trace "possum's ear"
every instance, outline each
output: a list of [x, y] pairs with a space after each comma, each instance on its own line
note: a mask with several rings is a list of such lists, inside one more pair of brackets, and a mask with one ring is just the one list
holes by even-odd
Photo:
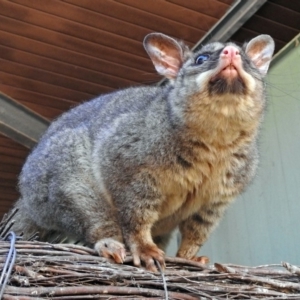
[[172, 79], [176, 77], [180, 68], [183, 63], [183, 50], [182, 46], [179, 42], [172, 38], [166, 35], [159, 33], [151, 33], [146, 36], [144, 40], [144, 47], [152, 61], [158, 73], [170, 79]]
[[246, 54], [248, 55], [262, 75], [265, 76], [267, 73], [272, 57], [274, 51], [274, 47], [275, 47], [273, 39], [268, 35], [260, 35], [250, 40], [246, 47]]

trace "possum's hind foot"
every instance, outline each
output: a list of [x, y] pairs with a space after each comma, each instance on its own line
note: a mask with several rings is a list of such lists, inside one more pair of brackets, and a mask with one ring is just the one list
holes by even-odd
[[210, 260], [207, 256], [196, 256], [191, 259], [192, 260], [198, 262], [202, 264], [207, 264], [211, 261]]
[[121, 243], [111, 238], [107, 238], [99, 240], [94, 247], [100, 256], [107, 258], [112, 259], [117, 263], [123, 263], [125, 259], [126, 255], [126, 253], [125, 246]]

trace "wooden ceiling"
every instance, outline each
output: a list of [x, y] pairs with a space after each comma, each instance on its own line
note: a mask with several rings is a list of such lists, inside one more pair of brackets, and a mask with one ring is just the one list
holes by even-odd
[[[51, 120], [70, 108], [97, 95], [133, 85], [152, 84], [160, 79], [155, 73], [154, 69], [143, 48], [142, 43], [144, 36], [151, 32], [158, 31], [185, 40], [190, 47], [196, 44], [226, 12], [235, 0], [156, 0], [151, 1], [129, 0], [105, 0], [101, 1], [87, 0], [46, 0], [42, 1], [22, 0], [0, 0], [0, 91], [15, 99], [36, 112]], [[300, 31], [300, 1], [286, 0], [270, 0], [233, 35], [232, 40], [241, 43], [261, 33], [268, 33], [275, 38], [277, 52]], [[17, 188], [17, 178], [29, 150], [6, 137], [0, 134], [0, 217], [18, 197]]]
[[0, 82], [0, 90], [51, 120], [73, 105], [99, 94], [110, 92], [116, 89], [144, 83], [151, 83], [157, 80], [153, 67], [144, 50], [142, 44], [144, 36], [149, 32], [158, 31], [184, 39], [190, 45], [195, 44], [227, 10], [231, 1], [186, 1], [182, 0], [158, 1], [123, 0], [115, 1], [71, 0], [61, 1], [55, 0], [47, 1], [16, 0], [8, 1], [0, 0], [0, 61], [1, 65]]
[[262, 33], [271, 35], [275, 41], [276, 52], [282, 48], [298, 34], [300, 30], [300, 1], [288, 0], [268, 0], [266, 4], [261, 7], [235, 34], [231, 38], [231, 39], [242, 43]]

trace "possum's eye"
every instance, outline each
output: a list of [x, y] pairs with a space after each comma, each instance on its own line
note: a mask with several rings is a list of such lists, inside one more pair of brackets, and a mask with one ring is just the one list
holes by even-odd
[[209, 59], [209, 55], [207, 54], [202, 54], [198, 56], [197, 56], [195, 60], [195, 64], [201, 65], [199, 64], [201, 64], [205, 61]]

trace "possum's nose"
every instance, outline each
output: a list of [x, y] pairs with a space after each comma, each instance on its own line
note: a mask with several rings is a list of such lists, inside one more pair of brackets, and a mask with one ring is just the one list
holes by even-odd
[[220, 62], [219, 66], [221, 70], [219, 74], [216, 76], [223, 76], [221, 77], [228, 79], [226, 80], [231, 80], [235, 79], [238, 75], [238, 69], [241, 69], [241, 58], [239, 49], [236, 47], [231, 45], [227, 45], [223, 50], [220, 56]]
[[240, 55], [239, 49], [233, 46], [226, 46], [223, 50], [221, 55], [224, 57], [228, 57], [229, 58], [234, 59], [235, 57]]

